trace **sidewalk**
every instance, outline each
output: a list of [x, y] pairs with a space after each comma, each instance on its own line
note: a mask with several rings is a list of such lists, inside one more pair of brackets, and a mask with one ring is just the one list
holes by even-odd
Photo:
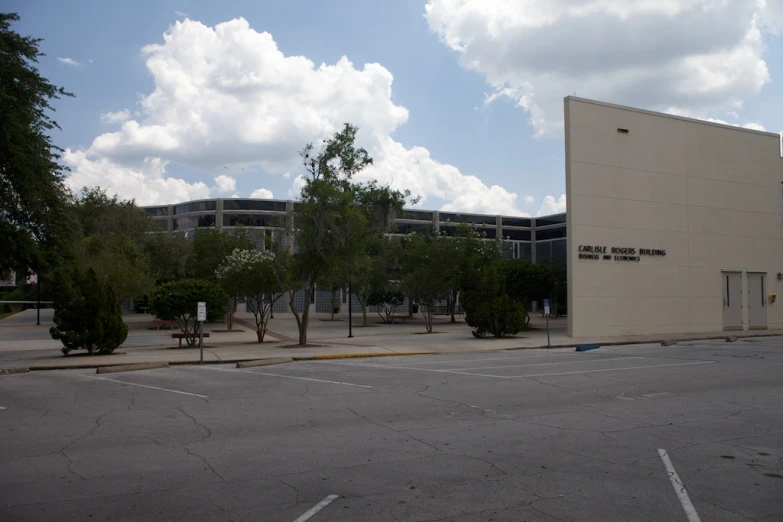
[[[498, 339], [477, 339], [472, 336], [470, 327], [459, 318], [456, 324], [449, 323], [447, 317], [437, 317], [432, 334], [427, 334], [422, 320], [417, 318], [393, 325], [381, 324], [377, 314], [369, 318], [369, 326], [361, 327], [361, 314], [354, 315], [353, 338], [348, 339], [348, 322], [345, 316], [330, 322], [328, 315], [311, 317], [308, 334], [308, 347], [297, 347], [298, 331], [294, 317], [277, 317], [272, 320], [264, 344], [257, 344], [252, 314], [239, 313], [232, 332], [219, 331], [225, 328], [224, 324], [209, 325], [210, 338], [205, 339], [204, 363], [235, 362], [279, 357], [300, 358], [329, 358], [365, 356], [468, 352], [516, 349], [547, 348], [546, 326], [540, 316], [533, 319], [533, 329], [522, 332], [517, 337]], [[51, 325], [51, 311], [42, 310], [40, 327], [35, 325], [35, 310], [29, 310], [0, 321], [0, 368], [29, 368], [33, 370], [79, 368], [153, 362], [176, 364], [199, 363], [199, 348], [176, 348], [177, 342], [170, 337], [171, 331], [150, 329], [152, 316], [132, 314], [124, 316], [129, 328], [128, 340], [113, 355], [88, 356], [78, 353], [62, 356], [60, 344], [49, 337], [48, 330]], [[585, 339], [574, 339], [566, 336], [566, 319], [550, 320], [550, 347], [572, 347], [582, 344], [621, 344], [654, 343], [671, 340], [685, 341], [711, 338], [767, 336], [783, 336], [783, 330], [683, 335], [679, 334]]]

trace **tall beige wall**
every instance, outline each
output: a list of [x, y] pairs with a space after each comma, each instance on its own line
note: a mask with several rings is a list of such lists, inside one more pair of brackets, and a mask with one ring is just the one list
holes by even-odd
[[[569, 336], [582, 337], [666, 333], [710, 332], [723, 330], [723, 270], [743, 271], [743, 289], [747, 291], [747, 270], [766, 273], [766, 293], [778, 295], [777, 303], [766, 306], [768, 328], [783, 328], [783, 286], [776, 275], [783, 270], [783, 165], [780, 155], [780, 137], [774, 135], [569, 97], [565, 99], [566, 177], [568, 210]], [[615, 261], [611, 247], [635, 249], [639, 261]], [[579, 246], [607, 247], [608, 252], [599, 254], [599, 259], [580, 259]], [[640, 249], [665, 250], [665, 255], [638, 255]], [[743, 302], [743, 328], [748, 326], [747, 302]]]

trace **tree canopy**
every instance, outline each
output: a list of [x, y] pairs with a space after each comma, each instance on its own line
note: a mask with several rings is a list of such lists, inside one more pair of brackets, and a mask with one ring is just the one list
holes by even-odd
[[0, 245], [0, 273], [29, 266], [37, 268], [45, 264], [53, 265], [68, 252], [69, 219], [67, 213], [69, 194], [64, 182], [65, 169], [59, 162], [61, 149], [54, 144], [49, 134], [60, 126], [50, 116], [53, 101], [72, 95], [61, 88], [52, 84], [38, 72], [36, 64], [43, 55], [39, 49], [40, 39], [21, 35], [12, 29], [11, 25], [19, 20], [18, 14], [0, 13]]

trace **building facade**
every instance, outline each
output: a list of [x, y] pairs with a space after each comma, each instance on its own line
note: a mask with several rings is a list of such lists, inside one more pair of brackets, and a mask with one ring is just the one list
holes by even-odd
[[[489, 240], [503, 239], [504, 253], [507, 258], [521, 259], [536, 263], [551, 259], [566, 264], [566, 214], [560, 214], [537, 218], [459, 213], [413, 209], [405, 209], [401, 215], [392, 217], [393, 234], [403, 235], [415, 232], [435, 232], [451, 236], [462, 226], [469, 226]], [[198, 228], [216, 228], [230, 232], [241, 226], [250, 234], [259, 249], [263, 249], [280, 231], [283, 223], [295, 213], [299, 203], [294, 201], [236, 198], [190, 201], [172, 205], [143, 207], [162, 231], [169, 234], [179, 233], [191, 238]], [[331, 313], [333, 300], [331, 291], [317, 291], [312, 297], [311, 305], [315, 313]], [[274, 313], [285, 313], [289, 304], [282, 299], [275, 304]], [[305, 307], [303, 291], [295, 295], [296, 306], [301, 311]], [[342, 290], [339, 300], [341, 304], [340, 311], [347, 312], [347, 294]], [[353, 299], [353, 312], [361, 312], [361, 306], [357, 299]], [[537, 309], [537, 303], [528, 303], [527, 309], [533, 311]], [[440, 305], [439, 313], [446, 313], [446, 302]], [[406, 302], [401, 309], [408, 309]]]
[[565, 99], [565, 123], [568, 265], [568, 334], [577, 337], [713, 332], [783, 327], [783, 304], [775, 301], [783, 286], [783, 166], [779, 135], [569, 97]]

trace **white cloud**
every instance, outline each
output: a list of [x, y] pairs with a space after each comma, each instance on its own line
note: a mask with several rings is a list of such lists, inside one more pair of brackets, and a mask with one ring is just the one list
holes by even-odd
[[742, 128], [760, 131], [766, 131], [765, 127], [759, 123], [751, 122], [743, 124], [735, 123], [731, 123], [721, 119], [713, 118], [705, 118], [704, 120], [709, 122], [738, 127], [742, 127]]
[[88, 61], [88, 63], [92, 64], [93, 62], [94, 64], [94, 60], [91, 58], [89, 58]]
[[567, 207], [566, 202], [566, 195], [564, 194], [555, 200], [555, 197], [549, 195], [545, 197], [541, 206], [536, 216], [544, 216], [566, 212]]
[[289, 173], [291, 172], [284, 172], [286, 173], [282, 173], [284, 174], [282, 175], [284, 179], [289, 179], [291, 174]]
[[176, 10], [175, 13], [177, 16], [187, 18], [188, 16], [188, 14], [182, 11]]
[[[771, 80], [763, 57], [765, 33], [780, 25], [781, 0], [567, 0], [428, 0], [425, 16], [432, 31], [436, 32], [444, 44], [456, 52], [462, 65], [483, 75], [491, 90], [487, 97], [487, 104], [501, 97], [510, 99], [527, 112], [536, 136], [562, 135], [562, 97], [573, 95], [657, 110], [685, 113], [698, 117], [709, 116], [721, 110], [740, 107], [743, 100], [756, 94]], [[776, 22], [760, 22], [766, 18]]]
[[252, 192], [250, 196], [252, 198], [269, 199], [273, 199], [273, 193], [267, 189], [261, 188]]
[[743, 128], [760, 131], [766, 131], [765, 127], [761, 124], [757, 123], [747, 123], [741, 126], [743, 127]]
[[533, 196], [527, 195], [524, 199], [525, 203], [529, 204], [533, 204], [535, 202], [535, 198]]
[[[163, 43], [145, 46], [146, 65], [154, 83], [154, 91], [140, 99], [139, 111], [125, 121], [117, 131], [101, 134], [83, 152], [83, 167], [89, 169], [88, 161], [127, 166], [130, 172], [144, 172], [144, 162], [177, 163], [205, 172], [228, 165], [256, 165], [273, 174], [287, 174], [301, 170], [298, 152], [307, 142], [319, 143], [350, 122], [360, 127], [358, 141], [375, 158], [375, 166], [367, 172], [426, 198], [433, 196], [447, 201], [446, 208], [480, 212], [520, 214], [516, 206], [517, 195], [497, 186], [487, 187], [477, 178], [462, 174], [457, 168], [432, 159], [428, 150], [421, 147], [406, 148], [389, 136], [408, 120], [408, 109], [392, 102], [392, 74], [380, 64], [372, 63], [357, 67], [344, 56], [333, 65], [317, 65], [303, 56], [284, 56], [269, 33], [255, 31], [242, 18], [209, 27], [192, 20], [178, 21], [164, 34]], [[303, 179], [295, 177], [289, 197], [298, 198]]]
[[288, 197], [290, 199], [300, 199], [301, 190], [305, 184], [305, 178], [302, 174], [293, 179], [294, 180], [290, 189], [289, 188]]
[[111, 112], [103, 113], [100, 118], [103, 123], [111, 124], [122, 123], [128, 120], [131, 115], [129, 109], [125, 109], [115, 112]]
[[69, 57], [57, 57], [57, 60], [62, 63], [73, 66], [77, 66], [81, 63]]
[[81, 188], [99, 186], [126, 199], [135, 199], [138, 205], [169, 204], [194, 199], [203, 199], [210, 197], [210, 189], [202, 182], [190, 183], [182, 179], [168, 177], [164, 177], [166, 163], [158, 159], [149, 159], [144, 161], [137, 167], [122, 166], [107, 158], [89, 159], [84, 151], [66, 149], [62, 157], [63, 163], [72, 170], [72, 175], [66, 180], [72, 191], [78, 192]]
[[213, 191], [218, 194], [225, 194], [236, 190], [236, 179], [230, 176], [224, 175], [220, 175], [214, 178], [215, 185]]

